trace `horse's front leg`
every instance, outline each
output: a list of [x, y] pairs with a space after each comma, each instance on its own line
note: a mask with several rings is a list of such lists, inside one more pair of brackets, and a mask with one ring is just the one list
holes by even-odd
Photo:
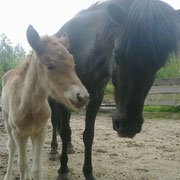
[[85, 156], [83, 170], [84, 175], [86, 178], [86, 180], [95, 180], [95, 179], [92, 172], [93, 171], [92, 164], [91, 153], [92, 155], [92, 146], [94, 135], [94, 129], [95, 119], [100, 106], [102, 102], [103, 96], [102, 94], [98, 99], [89, 102], [89, 103], [87, 107], [86, 114], [85, 130], [83, 134], [83, 139], [85, 147]]
[[62, 151], [60, 159], [61, 165], [60, 169], [58, 171], [58, 175], [59, 173], [57, 180], [70, 180], [71, 178], [69, 174], [69, 170], [67, 165], [68, 161], [68, 154], [67, 156], [68, 145], [69, 139], [71, 135], [70, 126], [69, 128], [70, 115], [70, 111], [64, 107], [59, 107], [61, 112], [61, 123], [62, 127], [60, 128], [61, 130], [60, 134], [62, 142]]

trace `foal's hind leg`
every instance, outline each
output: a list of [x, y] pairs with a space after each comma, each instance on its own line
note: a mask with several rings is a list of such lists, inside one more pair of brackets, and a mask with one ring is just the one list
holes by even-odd
[[33, 158], [32, 169], [31, 169], [33, 180], [43, 180], [43, 161], [42, 152], [45, 140], [46, 131], [46, 127], [44, 127], [41, 131], [41, 132], [33, 136], [31, 136], [32, 143], [33, 147]]
[[14, 158], [16, 151], [16, 145], [11, 133], [11, 129], [8, 124], [6, 120], [5, 123], [5, 125], [7, 133], [9, 137], [8, 136], [9, 140], [8, 138], [8, 144], [7, 146], [9, 153], [8, 165], [6, 174], [4, 178], [4, 180], [12, 180], [12, 169]]

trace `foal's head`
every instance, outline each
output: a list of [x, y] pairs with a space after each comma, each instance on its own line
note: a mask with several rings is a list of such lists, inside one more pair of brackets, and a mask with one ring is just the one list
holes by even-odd
[[30, 45], [33, 49], [35, 53], [36, 58], [35, 59], [38, 63], [38, 74], [45, 83], [48, 93], [48, 95], [54, 98], [54, 99], [63, 103], [68, 107], [72, 109], [77, 109], [82, 107], [87, 104], [89, 95], [86, 89], [82, 84], [75, 72], [73, 56], [69, 53], [67, 49], [69, 45], [68, 38], [66, 34], [58, 39], [52, 36], [51, 37], [47, 36], [41, 38], [35, 29], [30, 25], [27, 30], [27, 38]]

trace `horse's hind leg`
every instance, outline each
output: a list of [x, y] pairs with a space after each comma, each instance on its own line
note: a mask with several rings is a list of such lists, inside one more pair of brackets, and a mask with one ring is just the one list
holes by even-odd
[[4, 180], [12, 180], [12, 169], [14, 158], [16, 151], [16, 145], [11, 133], [11, 129], [8, 124], [6, 120], [5, 123], [5, 125], [7, 133], [9, 137], [8, 136], [9, 140], [8, 138], [8, 144], [7, 146], [9, 153], [8, 165], [6, 174], [4, 178]]
[[51, 149], [51, 150], [49, 154], [49, 158], [50, 160], [54, 160], [59, 159], [59, 154], [57, 150], [58, 145], [57, 140], [57, 132], [56, 134], [58, 127], [58, 123], [61, 123], [57, 121], [60, 121], [59, 117], [60, 115], [58, 113], [57, 102], [49, 97], [48, 99], [52, 114], [51, 112], [51, 120], [53, 132], [52, 133]]

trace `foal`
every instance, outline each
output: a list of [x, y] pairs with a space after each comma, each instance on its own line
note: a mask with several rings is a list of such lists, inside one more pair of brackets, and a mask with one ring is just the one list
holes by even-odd
[[[9, 139], [8, 144], [9, 156], [7, 172], [5, 176], [4, 180], [12, 180], [12, 165], [17, 146], [18, 152], [20, 176], [20, 180], [29, 180], [33, 177], [33, 180], [43, 180], [42, 163], [42, 149], [44, 144], [46, 131], [46, 125], [47, 121], [50, 117], [51, 111], [47, 99], [49, 95], [57, 101], [61, 102], [71, 109], [75, 109], [80, 108], [86, 104], [88, 100], [88, 95], [87, 91], [78, 78], [75, 72], [74, 65], [74, 60], [72, 56], [66, 48], [70, 45], [67, 36], [65, 35], [59, 38], [46, 36], [41, 38], [35, 29], [30, 25], [27, 31], [27, 39], [30, 45], [33, 49], [30, 55], [28, 56], [26, 61], [16, 69], [11, 70], [4, 75], [2, 82], [3, 87], [2, 96], [2, 113]], [[33, 156], [33, 161], [31, 171], [28, 165], [28, 161], [26, 149], [29, 136], [32, 142]]]

